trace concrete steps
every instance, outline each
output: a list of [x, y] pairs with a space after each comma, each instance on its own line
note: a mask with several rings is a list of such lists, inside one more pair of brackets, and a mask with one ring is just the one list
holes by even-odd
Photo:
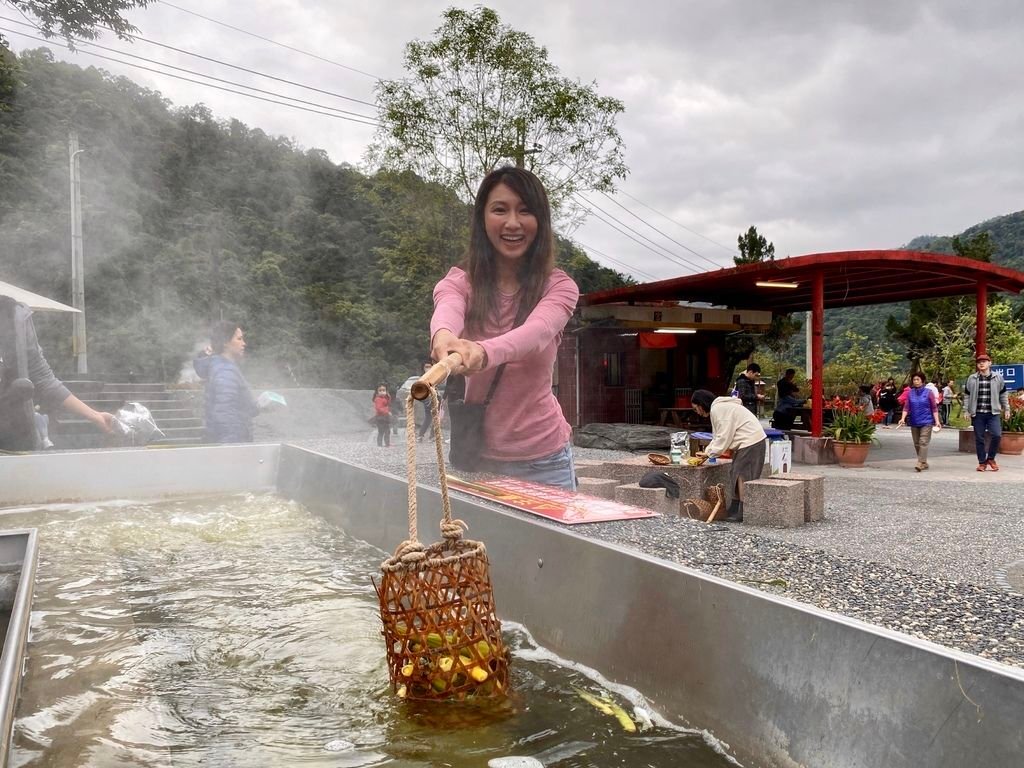
[[[201, 411], [202, 395], [201, 391], [168, 387], [158, 383], [114, 382], [73, 380], [63, 382], [77, 397], [96, 410], [114, 413], [127, 402], [136, 402], [147, 408], [165, 437], [149, 444], [175, 445], [196, 444], [201, 443], [204, 432]], [[59, 412], [50, 419], [50, 438], [56, 448], [88, 448], [109, 447], [120, 444], [118, 440], [102, 434], [88, 421]]]

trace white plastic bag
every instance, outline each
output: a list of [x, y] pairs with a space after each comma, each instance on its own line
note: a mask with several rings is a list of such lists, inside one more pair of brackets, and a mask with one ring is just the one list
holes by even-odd
[[278, 393], [271, 391], [264, 391], [257, 397], [257, 406], [262, 410], [272, 408], [287, 407], [287, 403], [284, 397]]
[[131, 445], [145, 445], [155, 439], [166, 437], [156, 424], [149, 410], [138, 402], [128, 402], [115, 413], [115, 428], [123, 435], [129, 438]]

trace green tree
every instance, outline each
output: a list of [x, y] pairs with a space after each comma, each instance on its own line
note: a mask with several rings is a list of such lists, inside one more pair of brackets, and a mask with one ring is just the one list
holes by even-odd
[[599, 264], [590, 259], [583, 250], [564, 238], [557, 238], [557, 265], [571, 275], [577, 284], [581, 294], [602, 290], [606, 290], [636, 284], [634, 279]]
[[768, 242], [765, 237], [759, 234], [755, 226], [751, 226], [746, 232], [738, 237], [739, 256], [734, 257], [734, 263], [738, 265], [768, 261], [774, 261], [775, 251], [773, 243]]
[[[145, 7], [151, 0], [90, 0], [86, 2], [79, 0], [6, 0], [6, 4], [28, 15], [46, 38], [63, 37], [73, 49], [73, 38], [95, 39], [101, 34], [100, 29], [105, 28], [115, 33], [120, 39], [129, 40], [131, 33], [138, 30], [124, 19], [123, 13], [137, 7]], [[0, 46], [5, 43], [4, 37], [0, 33]]]
[[[935, 358], [938, 338], [932, 330], [938, 327], [951, 327], [955, 324], [970, 300], [962, 297], [951, 297], [942, 299], [915, 300], [909, 301], [909, 315], [904, 323], [891, 316], [886, 321], [886, 331], [891, 339], [904, 347], [906, 356], [912, 363], [911, 371], [917, 370], [923, 360]], [[989, 263], [995, 249], [988, 232], [982, 232], [976, 235], [964, 237], [954, 236], [950, 243], [956, 256]]]
[[899, 363], [900, 356], [879, 343], [868, 343], [868, 337], [848, 330], [842, 338], [844, 350], [826, 364], [823, 371], [823, 382], [826, 396], [837, 394], [845, 396], [854, 395], [861, 384], [870, 384], [886, 378], [891, 375]]
[[955, 255], [965, 258], [990, 263], [995, 252], [995, 245], [992, 240], [989, 232], [981, 232], [975, 235], [963, 237], [957, 235], [952, 238], [952, 247]]
[[573, 195], [590, 190], [612, 191], [616, 180], [626, 178], [623, 143], [614, 122], [625, 106], [618, 100], [597, 95], [596, 84], [587, 85], [563, 77], [533, 38], [502, 23], [493, 9], [480, 7], [470, 10], [448, 8], [433, 40], [415, 40], [405, 46], [406, 79], [381, 81], [377, 89], [381, 126], [366, 156], [370, 161], [388, 169], [412, 169], [425, 178], [451, 188], [466, 201], [472, 200], [482, 177], [495, 168], [510, 162], [534, 171], [545, 185], [553, 208], [563, 221], [578, 216], [580, 209]]
[[[90, 369], [111, 376], [131, 370], [142, 380], [176, 381], [214, 320], [229, 319], [242, 324], [249, 342], [247, 372], [254, 386], [371, 387], [383, 378], [398, 383], [417, 370], [427, 352], [433, 285], [464, 256], [471, 210], [451, 189], [424, 180], [412, 172], [364, 174], [351, 167], [333, 164], [321, 150], [300, 151], [291, 141], [232, 120], [217, 119], [206, 107], [175, 108], [158, 94], [94, 68], [84, 69], [57, 61], [44, 49], [24, 52], [18, 57], [16, 90], [10, 109], [0, 114], [0, 279], [66, 302], [70, 300], [70, 271], [66, 245], [68, 204], [66, 131], [73, 125], [88, 153], [82, 156], [84, 229]], [[559, 239], [559, 263], [587, 289], [621, 286], [621, 278]], [[61, 372], [70, 357], [68, 317], [40, 315], [36, 326], [49, 361]]]
[[[940, 376], [963, 380], [974, 370], [975, 335], [976, 327], [976, 307], [965, 302], [952, 323], [941, 323], [933, 320], [925, 329], [936, 342], [920, 360], [921, 368], [929, 378]], [[986, 311], [986, 352], [999, 363], [1012, 363], [1024, 360], [1024, 334], [1014, 316], [1009, 301], [1003, 297], [996, 297]]]

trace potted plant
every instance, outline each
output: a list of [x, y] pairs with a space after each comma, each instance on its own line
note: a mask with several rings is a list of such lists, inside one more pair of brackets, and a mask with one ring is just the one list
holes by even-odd
[[871, 443], [875, 441], [874, 434], [878, 424], [884, 419], [884, 412], [877, 410], [870, 416], [866, 414], [863, 407], [850, 400], [845, 400], [836, 395], [830, 403], [833, 416], [832, 422], [826, 427], [825, 432], [832, 440], [833, 452], [839, 465], [846, 467], [861, 467], [865, 462]]
[[998, 453], [1012, 455], [1020, 455], [1024, 450], [1024, 393], [1014, 393], [1009, 396], [1010, 415], [1007, 419], [1006, 415], [1001, 416], [1002, 436]]

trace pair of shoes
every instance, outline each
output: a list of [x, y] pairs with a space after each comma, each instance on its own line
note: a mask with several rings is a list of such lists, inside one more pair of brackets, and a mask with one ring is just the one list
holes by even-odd
[[979, 464], [976, 471], [981, 472], [982, 472], [986, 471], [987, 467], [987, 463], [983, 463]]
[[998, 465], [994, 459], [987, 459], [986, 463], [988, 467], [991, 471], [999, 471]]

